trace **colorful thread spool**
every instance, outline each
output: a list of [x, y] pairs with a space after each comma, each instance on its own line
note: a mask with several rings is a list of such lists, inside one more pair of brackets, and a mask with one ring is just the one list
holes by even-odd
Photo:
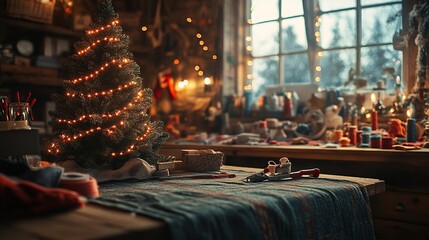
[[370, 147], [370, 135], [371, 137], [370, 133], [366, 132], [363, 132], [361, 138], [361, 142], [360, 147]]
[[411, 118], [409, 118], [406, 123], [407, 137], [406, 135], [407, 142], [416, 142], [417, 138], [417, 134], [416, 123], [415, 119]]
[[343, 136], [343, 130], [337, 129], [338, 130], [334, 130], [334, 140], [333, 142], [338, 144], [340, 141], [340, 140]]
[[350, 140], [350, 144], [352, 145], [356, 145], [357, 139], [357, 126], [353, 125], [351, 125], [350, 127], [349, 125], [348, 132], [348, 136]]
[[362, 134], [362, 132], [364, 131], [360, 130], [358, 132], [357, 130], [356, 139], [356, 146], [359, 146], [361, 144]]
[[85, 197], [94, 197], [94, 198], [99, 196], [99, 194], [97, 182], [94, 178], [90, 177], [88, 174], [84, 174], [76, 172], [66, 172], [68, 173], [63, 173], [60, 180], [59, 187], [74, 191]]
[[389, 137], [382, 137], [382, 141], [381, 141], [382, 143], [381, 148], [384, 149], [392, 149], [393, 147], [393, 138]]
[[370, 138], [370, 147], [373, 148], [380, 148], [381, 146], [381, 136], [377, 134], [378, 135], [371, 135]]
[[366, 126], [361, 128], [362, 132], [371, 133], [372, 129], [370, 128], [372, 127]]

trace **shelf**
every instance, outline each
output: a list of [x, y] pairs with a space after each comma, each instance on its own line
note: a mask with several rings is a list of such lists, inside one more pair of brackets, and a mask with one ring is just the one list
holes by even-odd
[[28, 29], [29, 30], [33, 30], [38, 32], [42, 32], [54, 35], [67, 37], [78, 38], [83, 35], [83, 33], [65, 28], [56, 26], [55, 25], [39, 23], [30, 21], [12, 18], [2, 17], [0, 17], [0, 25], [4, 25], [12, 27]]
[[61, 86], [62, 82], [62, 79], [58, 78], [58, 70], [49, 68], [29, 66], [23, 66], [4, 63], [0, 63], [0, 68], [1, 72], [0, 79], [1, 82], [14, 82], [26, 84], [40, 85], [49, 86]]

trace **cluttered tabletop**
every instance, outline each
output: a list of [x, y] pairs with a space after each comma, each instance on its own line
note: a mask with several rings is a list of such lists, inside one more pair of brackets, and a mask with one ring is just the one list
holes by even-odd
[[[168, 177], [161, 177], [157, 180], [108, 182], [99, 185], [100, 197], [87, 201], [85, 206], [58, 213], [46, 214], [4, 222], [0, 228], [0, 236], [4, 239], [127, 239], [135, 238], [148, 239], [177, 239], [200, 236], [195, 234], [195, 230], [191, 227], [201, 221], [199, 214], [185, 207], [186, 203], [195, 208], [200, 207], [195, 202], [201, 200], [201, 205], [209, 202], [218, 208], [224, 206], [226, 200], [231, 201], [227, 204], [245, 203], [236, 206], [232, 209], [240, 208], [250, 202], [252, 206], [270, 205], [271, 200], [259, 195], [264, 192], [274, 193], [281, 197], [285, 196], [290, 197], [289, 201], [305, 193], [307, 197], [320, 191], [321, 196], [325, 196], [324, 191], [335, 191], [339, 188], [348, 190], [353, 186], [357, 186], [356, 194], [360, 195], [362, 191], [367, 196], [372, 196], [385, 191], [384, 181], [377, 179], [321, 174], [319, 169], [301, 170], [284, 174], [276, 174], [277, 180], [264, 173], [265, 179], [253, 178], [259, 174], [277, 170], [269, 169], [270, 163], [267, 169], [248, 168], [231, 166], [223, 166], [219, 172], [213, 173], [198, 173], [188, 174], [171, 172]], [[190, 211], [185, 214], [195, 214], [186, 219], [169, 216], [171, 212]], [[152, 202], [139, 206], [132, 205], [140, 202]], [[296, 195], [292, 193], [302, 189], [303, 192]], [[288, 234], [275, 231], [269, 234]], [[205, 212], [213, 217], [213, 212]], [[170, 229], [171, 224], [178, 226]], [[245, 199], [249, 196], [256, 199]], [[232, 211], [225, 207], [224, 211]], [[182, 190], [182, 195], [176, 192]], [[242, 208], [240, 213], [246, 212]], [[279, 164], [270, 164], [278, 167]], [[182, 230], [188, 227], [187, 231]]]

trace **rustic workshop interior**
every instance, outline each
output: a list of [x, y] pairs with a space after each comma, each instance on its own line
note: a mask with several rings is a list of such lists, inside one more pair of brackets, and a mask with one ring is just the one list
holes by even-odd
[[0, 0], [0, 239], [429, 239], [429, 74], [429, 1], [422, 0], [77, 0]]

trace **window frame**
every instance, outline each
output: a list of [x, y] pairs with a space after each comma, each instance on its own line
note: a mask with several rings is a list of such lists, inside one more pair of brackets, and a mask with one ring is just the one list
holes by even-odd
[[[243, 46], [243, 55], [242, 68], [244, 80], [242, 82], [241, 91], [247, 91], [246, 86], [248, 86], [253, 79], [250, 80], [245, 77], [253, 72], [246, 63], [250, 60], [274, 57], [278, 57], [278, 75], [277, 84], [282, 85], [303, 85], [320, 84], [320, 80], [318, 81], [315, 79], [321, 75], [315, 70], [316, 66], [320, 66], [320, 58], [316, 58], [319, 51], [325, 52], [348, 49], [354, 49], [356, 52], [355, 65], [356, 73], [360, 75], [362, 68], [362, 49], [368, 47], [387, 46], [391, 46], [392, 43], [362, 44], [362, 13], [364, 9], [401, 4], [402, 10], [402, 27], [405, 31], [407, 20], [408, 14], [405, 14], [408, 8], [415, 3], [405, 3], [408, 1], [397, 0], [385, 3], [378, 3], [362, 6], [361, 1], [356, 0], [356, 7], [352, 7], [325, 11], [316, 11], [317, 0], [312, 1], [302, 0], [303, 8], [303, 14], [285, 17], [282, 16], [282, 0], [278, 0], [278, 6], [279, 16], [277, 19], [262, 21], [255, 23], [248, 23], [248, 20], [251, 19], [251, 0], [243, 0], [243, 22], [244, 36], [251, 36], [251, 26], [271, 22], [277, 22], [279, 29], [278, 35], [279, 43], [279, 49], [276, 54], [253, 56], [251, 51], [246, 50], [246, 39], [242, 36], [240, 45]], [[355, 11], [356, 15], [355, 19], [356, 23], [356, 37], [355, 35], [356, 44], [349, 47], [342, 47], [322, 48], [320, 44], [316, 39], [315, 34], [318, 31], [314, 25], [316, 17], [331, 13], [348, 11], [351, 10]], [[282, 21], [303, 16], [307, 38], [307, 49], [305, 50], [290, 52], [282, 52]], [[306, 82], [290, 83], [284, 82], [284, 70], [283, 66], [284, 56], [303, 53], [307, 53], [310, 79], [310, 82]], [[401, 66], [402, 80], [408, 75], [406, 64], [410, 64], [406, 58], [407, 55], [405, 51], [403, 54]]]

